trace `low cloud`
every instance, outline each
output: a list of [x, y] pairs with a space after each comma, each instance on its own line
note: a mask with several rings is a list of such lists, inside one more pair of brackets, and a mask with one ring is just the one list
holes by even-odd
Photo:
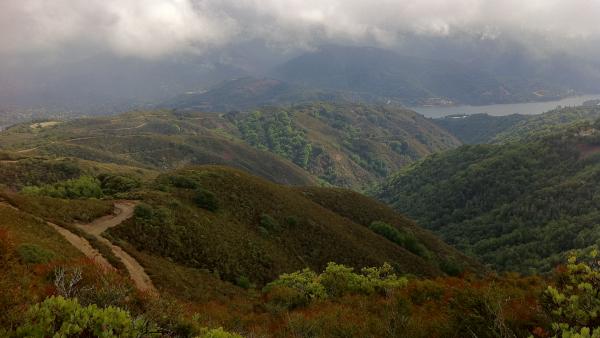
[[499, 36], [530, 37], [560, 49], [597, 40], [600, 36], [600, 27], [597, 23], [597, 17], [600, 12], [600, 1], [594, 0], [410, 0], [127, 0], [1, 0], [0, 5], [0, 57], [60, 53], [75, 47], [143, 58], [156, 58], [183, 53], [201, 53], [218, 50], [241, 41], [259, 39], [276, 48], [307, 48], [325, 43], [367, 43], [391, 46], [400, 45], [403, 35], [445, 36], [467, 32], [483, 39], [492, 39]]

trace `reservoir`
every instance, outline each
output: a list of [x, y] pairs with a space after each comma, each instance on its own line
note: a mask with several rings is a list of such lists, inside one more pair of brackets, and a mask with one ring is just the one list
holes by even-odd
[[433, 118], [437, 118], [449, 115], [468, 115], [480, 113], [486, 113], [490, 115], [498, 116], [514, 114], [526, 114], [524, 115], [540, 114], [559, 107], [579, 106], [586, 101], [596, 99], [600, 99], [600, 94], [595, 95], [587, 95], [571, 97], [556, 101], [522, 103], [508, 104], [499, 104], [479, 106], [446, 106], [424, 107], [411, 107], [409, 108], [427, 117]]

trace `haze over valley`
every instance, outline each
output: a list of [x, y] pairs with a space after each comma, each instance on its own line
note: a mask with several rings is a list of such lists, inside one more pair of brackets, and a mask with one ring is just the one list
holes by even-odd
[[481, 337], [600, 338], [600, 270], [597, 257], [600, 244], [600, 32], [600, 1], [391, 0], [143, 0], [5, 0], [0, 3], [0, 337], [198, 337], [202, 338], [279, 337]]

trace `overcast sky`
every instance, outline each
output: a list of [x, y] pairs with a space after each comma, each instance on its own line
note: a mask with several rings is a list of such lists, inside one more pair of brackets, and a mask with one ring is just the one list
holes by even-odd
[[307, 48], [325, 43], [365, 43], [394, 46], [400, 43], [402, 35], [408, 33], [429, 36], [443, 36], [463, 32], [477, 34], [482, 38], [534, 36], [559, 49], [572, 43], [590, 42], [600, 38], [600, 0], [344, 0], [0, 0], [0, 60], [18, 57], [63, 55], [71, 50], [99, 51], [134, 57], [155, 59], [177, 54], [217, 51], [243, 41], [259, 39], [278, 49]]

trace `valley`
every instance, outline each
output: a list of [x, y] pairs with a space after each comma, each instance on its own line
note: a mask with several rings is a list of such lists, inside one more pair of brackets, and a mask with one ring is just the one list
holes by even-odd
[[600, 338], [600, 94], [599, 1], [401, 0], [370, 1], [344, 0], [297, 1], [175, 0], [77, 1], [1, 0], [0, 9], [0, 338]]

